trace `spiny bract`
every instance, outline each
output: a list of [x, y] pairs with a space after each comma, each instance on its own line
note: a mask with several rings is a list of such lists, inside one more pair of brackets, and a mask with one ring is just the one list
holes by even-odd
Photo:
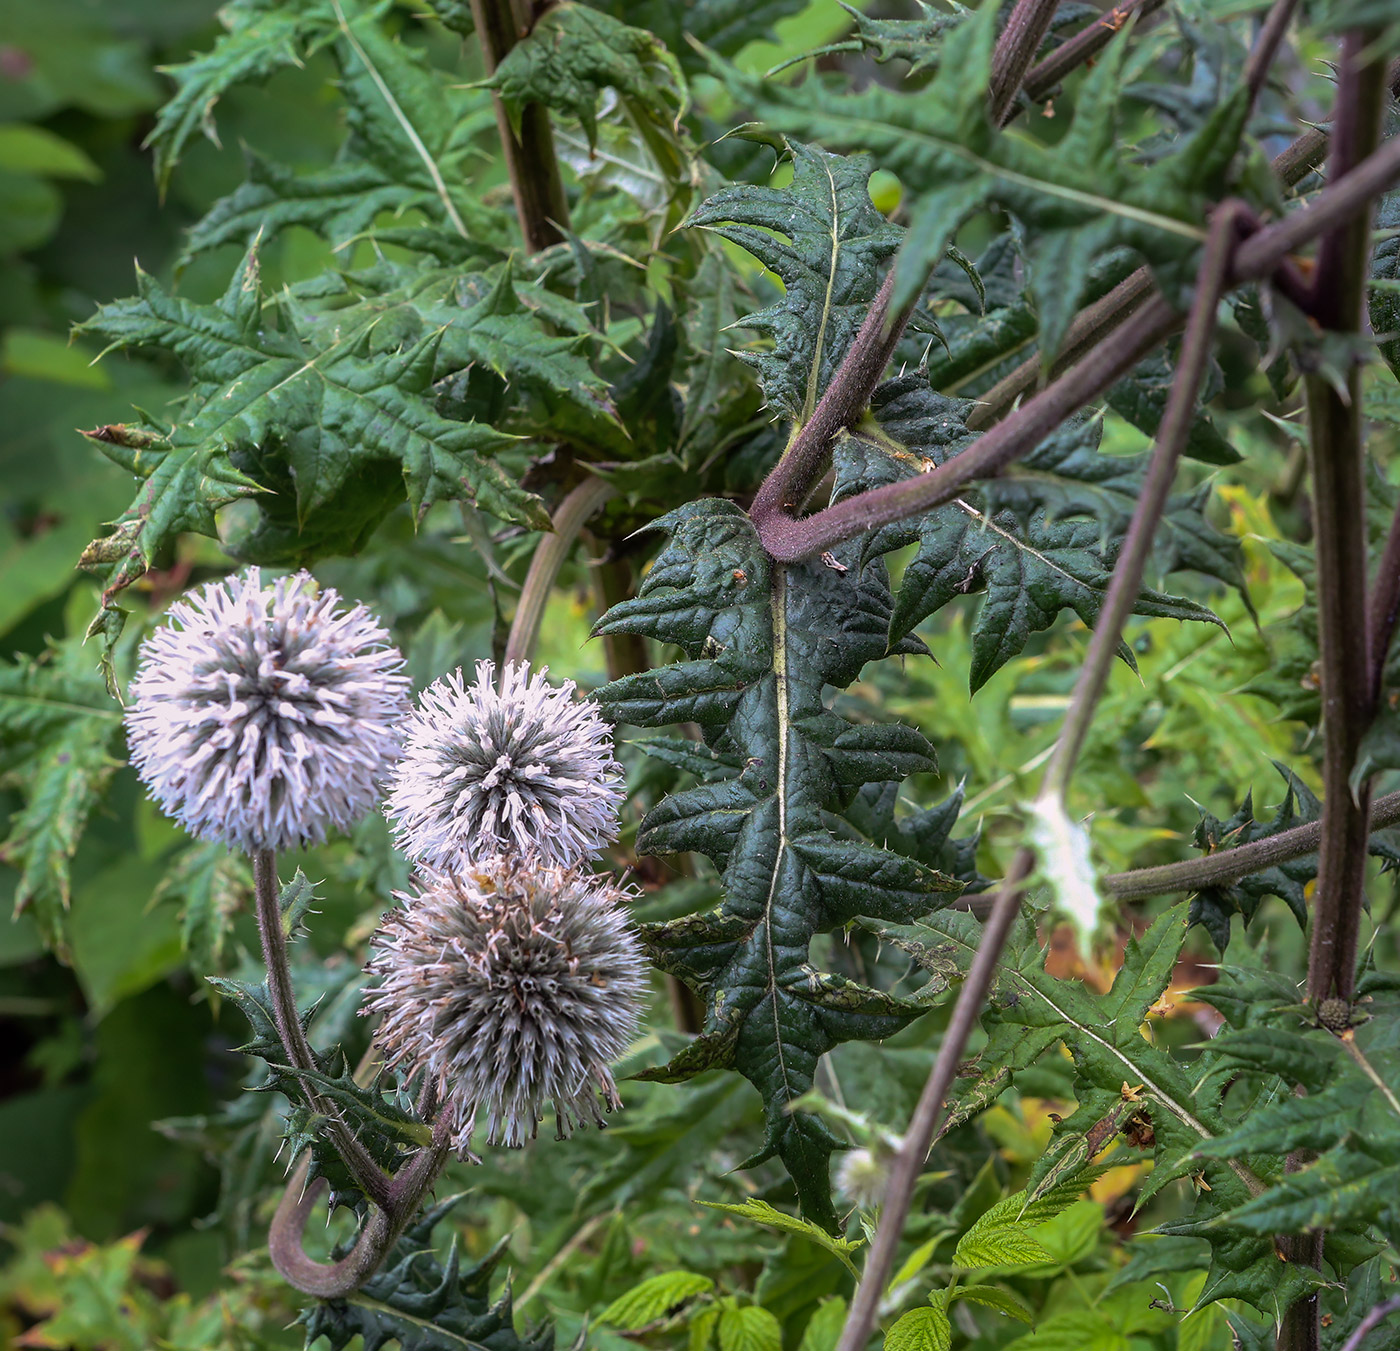
[[554, 1109], [561, 1139], [576, 1125], [603, 1124], [602, 1109], [620, 1106], [609, 1065], [624, 1053], [636, 1033], [646, 981], [644, 957], [628, 926], [624, 892], [599, 877], [539, 865], [532, 860], [500, 857], [453, 875], [426, 873], [419, 894], [397, 894], [403, 906], [388, 913], [373, 941], [368, 971], [381, 979], [361, 1011], [383, 1017], [374, 1039], [404, 1083], [426, 1074], [454, 1122], [453, 1147], [466, 1159], [478, 1115], [485, 1120], [488, 1143], [517, 1147], [534, 1136], [547, 1108]]
[[398, 751], [400, 727], [409, 710], [410, 681], [400, 673], [402, 657], [366, 607], [339, 608], [340, 596], [303, 571], [264, 587], [258, 567], [193, 592], [169, 608], [167, 620], [144, 643], [125, 718], [132, 761], [157, 804], [195, 835], [251, 852], [319, 842], [332, 830], [346, 830], [373, 805]]
[[453, 868], [509, 851], [536, 855], [544, 864], [568, 867], [580, 863], [617, 836], [620, 771], [613, 757], [609, 729], [590, 703], [577, 699], [573, 681], [551, 686], [544, 667], [530, 676], [528, 663], [508, 663], [497, 691], [494, 662], [481, 661], [474, 685], [464, 686], [461, 669], [428, 687], [406, 730], [404, 756], [396, 768], [386, 807], [399, 847], [416, 862], [433, 869]]

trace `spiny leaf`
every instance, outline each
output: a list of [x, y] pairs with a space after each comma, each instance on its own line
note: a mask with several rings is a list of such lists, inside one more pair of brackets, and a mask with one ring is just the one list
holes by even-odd
[[365, 1351], [379, 1351], [392, 1341], [403, 1351], [551, 1351], [554, 1331], [546, 1326], [522, 1337], [514, 1329], [510, 1290], [492, 1304], [489, 1294], [490, 1279], [504, 1252], [504, 1242], [494, 1247], [484, 1258], [463, 1268], [454, 1237], [444, 1264], [430, 1250], [432, 1230], [457, 1200], [452, 1198], [428, 1210], [398, 1241], [382, 1266], [361, 1288], [339, 1300], [317, 1301], [299, 1315], [298, 1321], [305, 1325], [307, 1347], [325, 1339], [332, 1351], [341, 1351], [359, 1337]]
[[224, 948], [236, 913], [251, 896], [251, 876], [246, 862], [220, 843], [198, 842], [180, 852], [153, 895], [153, 904], [172, 899], [181, 905], [181, 939], [192, 969], [213, 974], [222, 969]]
[[760, 1089], [769, 1115], [761, 1159], [778, 1153], [797, 1183], [804, 1215], [835, 1232], [827, 1172], [834, 1139], [818, 1118], [785, 1107], [810, 1088], [818, 1057], [841, 1040], [884, 1036], [916, 1016], [921, 1006], [816, 970], [809, 963], [810, 939], [862, 915], [897, 922], [921, 916], [961, 889], [956, 881], [910, 859], [831, 835], [827, 815], [861, 785], [932, 767], [928, 744], [909, 727], [850, 725], [826, 708], [821, 690], [851, 683], [866, 662], [887, 654], [888, 584], [880, 560], [861, 562], [850, 547], [833, 556], [834, 567], [820, 561], [791, 568], [770, 564], [747, 517], [729, 502], [711, 499], [675, 511], [659, 523], [671, 536], [634, 599], [612, 609], [595, 631], [640, 633], [680, 645], [690, 660], [613, 682], [595, 696], [614, 721], [646, 726], [694, 720], [723, 761], [743, 766], [670, 797], [645, 817], [637, 839], [641, 852], [705, 851], [724, 870], [725, 900], [716, 912], [643, 928], [642, 938], [655, 962], [701, 991], [708, 1005], [704, 1031], [669, 1066], [646, 1077], [679, 1079], [718, 1065], [737, 1068]]
[[[985, 588], [986, 598], [973, 625], [970, 687], [974, 692], [1067, 607], [1091, 627], [1103, 606], [1125, 525], [1140, 492], [1148, 456], [1116, 458], [1098, 451], [1103, 424], [1092, 419], [1071, 422], [1044, 441], [1016, 468], [919, 519], [878, 530], [867, 547], [881, 551], [918, 541], [920, 550], [906, 568], [891, 618], [891, 637], [901, 638], [955, 597]], [[919, 371], [885, 382], [872, 401], [873, 422], [856, 429], [849, 461], [871, 482], [894, 482], [945, 462], [975, 440], [964, 424], [972, 403], [935, 394]], [[1157, 537], [1163, 568], [1193, 568], [1242, 587], [1238, 548], [1205, 521], [1203, 495], [1175, 497], [1169, 504]], [[1137, 614], [1221, 623], [1207, 607], [1144, 587], [1134, 608]], [[1119, 651], [1132, 664], [1131, 651], [1124, 645]]]
[[194, 385], [182, 417], [168, 436], [140, 429], [107, 428], [90, 435], [108, 456], [143, 480], [133, 504], [86, 553], [84, 563], [106, 575], [106, 603], [140, 576], [183, 530], [215, 535], [215, 509], [268, 484], [294, 489], [297, 527], [315, 515], [317, 528], [361, 536], [393, 504], [393, 480], [420, 514], [437, 499], [463, 497], [508, 520], [542, 526], [546, 521], [537, 500], [488, 457], [510, 439], [482, 424], [449, 421], [435, 410], [431, 395], [438, 355], [449, 334], [446, 328], [426, 332], [401, 347], [377, 335], [379, 313], [353, 316], [343, 329], [304, 331], [286, 305], [263, 307], [255, 252], [249, 253], [220, 302], [205, 306], [169, 294], [141, 273], [139, 297], [106, 305], [81, 328], [118, 348], [166, 350], [183, 361]]
[[785, 291], [779, 301], [744, 318], [743, 324], [768, 339], [772, 349], [739, 353], [758, 370], [769, 404], [799, 423], [806, 420], [845, 354], [879, 287], [879, 266], [898, 250], [903, 233], [874, 209], [867, 186], [875, 162], [867, 155], [838, 156], [795, 141], [781, 143], [795, 170], [792, 182], [782, 190], [741, 184], [723, 190], [706, 200], [691, 216], [689, 225], [710, 229], [754, 255], [781, 279]]
[[121, 717], [108, 693], [92, 653], [84, 651], [80, 639], [66, 639], [40, 657], [0, 664], [0, 746], [6, 754], [5, 780], [25, 791], [25, 805], [11, 817], [8, 835], [0, 846], [0, 860], [21, 871], [15, 894], [15, 913], [29, 910], [35, 917], [48, 946], [65, 951], [64, 918], [70, 900], [70, 866], [88, 817], [119, 762], [115, 755]]
[[212, 113], [219, 98], [235, 85], [252, 80], [263, 80], [285, 66], [301, 64], [307, 56], [327, 43], [337, 29], [332, 5], [321, 0], [290, 6], [270, 6], [262, 0], [235, 0], [220, 10], [220, 19], [228, 30], [209, 51], [165, 70], [177, 85], [175, 96], [163, 107], [145, 144], [154, 147], [157, 176], [163, 189], [190, 136], [198, 129], [218, 144]]
[[[1315, 853], [1288, 860], [1248, 875], [1233, 882], [1203, 887], [1192, 900], [1191, 923], [1204, 925], [1216, 947], [1223, 953], [1229, 944], [1232, 915], [1239, 914], [1248, 926], [1265, 897], [1275, 896], [1284, 900], [1302, 927], [1308, 923], [1307, 889], [1317, 875], [1318, 857]], [[1195, 847], [1211, 854], [1269, 837], [1318, 819], [1322, 805], [1310, 788], [1287, 767], [1275, 761], [1275, 767], [1286, 783], [1285, 796], [1268, 822], [1256, 820], [1251, 793], [1231, 817], [1223, 821], [1203, 811], [1194, 836]], [[1392, 868], [1400, 864], [1400, 853], [1384, 833], [1378, 832], [1370, 837], [1369, 852]]]
[[1040, 310], [1041, 354], [1048, 363], [1081, 299], [1086, 273], [1093, 259], [1119, 244], [1128, 244], [1157, 266], [1178, 266], [1194, 257], [1203, 236], [1200, 224], [1225, 185], [1225, 176], [1242, 132], [1248, 107], [1242, 86], [1221, 102], [1207, 123], [1150, 166], [1139, 166], [1121, 152], [1117, 125], [1127, 41], [1119, 36], [1101, 56], [1079, 92], [1070, 129], [1053, 147], [1034, 142], [1022, 129], [999, 130], [988, 120], [985, 95], [1000, 8], [993, 0], [949, 35], [934, 81], [915, 92], [901, 92], [874, 81], [856, 93], [815, 78], [795, 87], [724, 71], [726, 79], [777, 131], [798, 130], [829, 146], [868, 150], [904, 184], [911, 221], [893, 301], [896, 308], [913, 298], [958, 228], [971, 216], [994, 205], [1011, 212], [1024, 226], [1032, 292]]

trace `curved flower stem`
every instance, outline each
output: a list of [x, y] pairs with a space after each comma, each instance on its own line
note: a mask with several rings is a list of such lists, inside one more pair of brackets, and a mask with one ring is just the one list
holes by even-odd
[[891, 1275], [918, 1176], [922, 1171], [958, 1067], [994, 977], [999, 959], [1021, 905], [1023, 883], [1034, 863], [1030, 850], [1020, 849], [996, 897], [934, 1063], [892, 1165], [878, 1224], [836, 1351], [863, 1351], [874, 1329], [880, 1301]]
[[[1228, 885], [1246, 876], [1317, 851], [1322, 837], [1321, 821], [1314, 821], [1269, 837], [1195, 859], [1108, 875], [1099, 880], [1107, 892], [1123, 900], [1143, 899], [1172, 893], [1197, 891], [1207, 887]], [[1373, 805], [1371, 825], [1375, 830], [1400, 823], [1400, 791], [1377, 799]]]
[[435, 1126], [433, 1143], [419, 1152], [395, 1177], [385, 1205], [372, 1204], [350, 1253], [333, 1263], [321, 1263], [307, 1256], [302, 1245], [307, 1220], [327, 1187], [324, 1178], [306, 1183], [310, 1160], [306, 1152], [297, 1160], [269, 1229], [269, 1254], [278, 1273], [299, 1291], [325, 1299], [343, 1297], [358, 1288], [374, 1274], [417, 1211], [423, 1197], [439, 1176], [449, 1150], [446, 1115]]
[[[316, 1061], [299, 1016], [287, 953], [280, 906], [275, 852], [261, 849], [252, 855], [256, 913], [274, 1020], [293, 1069], [305, 1074], [317, 1071]], [[325, 1103], [310, 1085], [303, 1086], [309, 1101], [326, 1119], [327, 1127], [335, 1146], [360, 1187], [373, 1202], [382, 1206], [391, 1196], [391, 1180], [365, 1150], [331, 1104]]]
[[517, 604], [505, 650], [503, 665], [532, 659], [537, 642], [542, 618], [555, 581], [583, 526], [616, 492], [614, 486], [591, 473], [567, 494], [558, 507], [552, 521], [552, 532], [542, 537], [536, 548]]

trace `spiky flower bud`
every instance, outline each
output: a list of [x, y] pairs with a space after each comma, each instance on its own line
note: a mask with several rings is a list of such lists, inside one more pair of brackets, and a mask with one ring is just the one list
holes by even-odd
[[422, 1076], [435, 1085], [442, 1109], [452, 1113], [454, 1149], [466, 1159], [477, 1118], [485, 1122], [488, 1143], [518, 1147], [533, 1136], [551, 1106], [562, 1138], [576, 1125], [604, 1124], [601, 1109], [620, 1105], [609, 1065], [625, 1051], [636, 1033], [646, 983], [644, 958], [628, 924], [623, 892], [598, 877], [538, 865], [534, 860], [500, 857], [451, 875], [426, 873], [418, 895], [398, 894], [404, 906], [389, 912], [372, 942], [368, 971], [380, 978], [361, 1012], [382, 1017], [373, 1039], [405, 1084]]
[[340, 595], [302, 572], [265, 587], [257, 567], [206, 586], [171, 606], [166, 621], [143, 644], [125, 718], [132, 761], [157, 804], [193, 834], [246, 851], [275, 850], [323, 840], [329, 831], [347, 829], [372, 806], [397, 752], [399, 727], [408, 713], [410, 682], [399, 673], [403, 659], [364, 605], [340, 608]]
[[511, 851], [534, 856], [547, 865], [576, 866], [618, 835], [620, 770], [612, 755], [610, 731], [591, 704], [577, 699], [573, 681], [551, 686], [544, 667], [530, 676], [528, 663], [508, 663], [497, 690], [494, 662], [478, 662], [476, 683], [464, 687], [461, 669], [428, 687], [406, 730], [404, 756], [396, 768], [386, 806], [399, 846], [409, 858], [431, 869], [451, 869]]

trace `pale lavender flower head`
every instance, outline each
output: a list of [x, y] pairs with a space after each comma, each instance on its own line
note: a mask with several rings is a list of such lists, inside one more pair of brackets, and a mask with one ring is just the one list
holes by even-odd
[[461, 669], [428, 687], [406, 729], [404, 754], [395, 769], [385, 807], [400, 848], [411, 860], [431, 869], [451, 869], [505, 853], [532, 855], [544, 864], [567, 867], [580, 863], [617, 837], [621, 772], [613, 756], [609, 729], [590, 702], [577, 699], [575, 683], [549, 684], [545, 667], [530, 675], [528, 663], [508, 663], [497, 690], [494, 662], [478, 662], [476, 683], [465, 687]]
[[194, 835], [247, 851], [275, 850], [323, 840], [330, 831], [347, 829], [372, 807], [398, 751], [399, 731], [409, 711], [410, 681], [400, 673], [402, 658], [364, 605], [340, 609], [340, 596], [302, 572], [264, 587], [257, 567], [206, 586], [171, 605], [166, 622], [145, 641], [125, 718], [131, 759], [155, 801]]
[[397, 894], [404, 906], [388, 913], [374, 938], [367, 970], [381, 980], [366, 998], [363, 1014], [382, 1016], [373, 1038], [405, 1085], [421, 1076], [434, 1085], [443, 1111], [451, 1113], [453, 1149], [466, 1160], [478, 1118], [484, 1123], [488, 1143], [519, 1147], [534, 1137], [547, 1109], [554, 1112], [560, 1139], [577, 1126], [604, 1125], [602, 1110], [621, 1106], [609, 1065], [624, 1053], [636, 1034], [646, 985], [645, 960], [628, 924], [624, 893], [601, 877], [541, 865], [532, 858], [499, 857], [451, 874], [423, 873], [418, 895]]

